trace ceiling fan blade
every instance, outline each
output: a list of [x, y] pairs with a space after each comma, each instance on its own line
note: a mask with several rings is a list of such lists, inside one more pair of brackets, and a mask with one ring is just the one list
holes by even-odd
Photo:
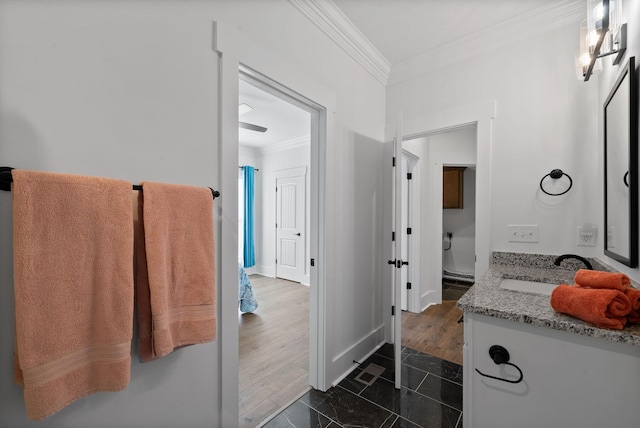
[[245, 122], [239, 122], [239, 127], [242, 128], [254, 131], [261, 132], [266, 132], [267, 128], [253, 124]]

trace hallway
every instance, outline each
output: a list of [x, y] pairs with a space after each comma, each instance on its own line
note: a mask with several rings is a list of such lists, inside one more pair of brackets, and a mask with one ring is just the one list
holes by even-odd
[[309, 287], [294, 282], [251, 274], [250, 279], [259, 306], [254, 313], [239, 313], [239, 402], [240, 414], [239, 427], [244, 428], [253, 428], [308, 390], [309, 334]]

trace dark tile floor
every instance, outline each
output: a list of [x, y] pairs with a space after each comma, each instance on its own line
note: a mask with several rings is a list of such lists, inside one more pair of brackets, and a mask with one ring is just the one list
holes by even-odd
[[[264, 428], [309, 428], [313, 427], [324, 428], [355, 427], [410, 428], [422, 427], [431, 428], [462, 428], [462, 366], [407, 348], [403, 348], [402, 357], [401, 390], [395, 390], [394, 382], [393, 346], [386, 344], [339, 384], [325, 392], [311, 390], [267, 423]], [[356, 377], [370, 362], [386, 368], [380, 377], [369, 387], [358, 381]]]

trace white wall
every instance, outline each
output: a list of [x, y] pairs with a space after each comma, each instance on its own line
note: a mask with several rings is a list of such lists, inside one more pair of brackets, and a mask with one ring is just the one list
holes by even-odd
[[[635, 56], [636, 66], [636, 73], [640, 68], [640, 2], [633, 0], [624, 0], [623, 5], [623, 14], [625, 18], [621, 22], [628, 22], [627, 35], [628, 45], [627, 50], [619, 66], [613, 66], [610, 59], [603, 59], [602, 64], [602, 73], [592, 78], [596, 83], [598, 88], [597, 111], [597, 136], [598, 140], [597, 147], [598, 160], [597, 167], [597, 194], [602, 195], [604, 191], [604, 155], [603, 140], [604, 136], [603, 117], [603, 106], [620, 72], [621, 67], [625, 65], [630, 57]], [[631, 269], [604, 255], [602, 235], [604, 231], [604, 213], [603, 197], [597, 197], [598, 231], [600, 236], [597, 243], [597, 255], [616, 269], [627, 274], [637, 281], [640, 280], [640, 268]]]
[[[237, 111], [236, 84], [227, 80], [218, 86], [218, 57], [212, 49], [212, 21], [223, 24], [242, 36], [228, 42], [221, 70], [225, 70], [233, 57], [328, 108], [327, 131], [324, 217], [326, 249], [317, 259], [325, 275], [326, 286], [321, 297], [329, 312], [320, 329], [328, 347], [318, 358], [327, 364], [322, 380], [329, 385], [382, 340], [382, 209], [384, 184], [378, 175], [381, 163], [384, 120], [385, 89], [285, 0], [192, 2], [134, 0], [126, 2], [86, 1], [33, 1], [3, 0], [0, 4], [0, 157], [5, 165], [18, 168], [66, 172], [124, 178], [132, 181], [151, 180], [237, 189], [237, 173], [220, 175], [220, 170], [238, 159], [229, 147], [234, 141], [219, 141], [218, 102], [223, 99], [225, 112]], [[221, 265], [221, 252], [235, 254], [237, 191], [222, 194], [216, 211], [219, 336], [227, 341], [183, 349], [155, 363], [133, 365], [131, 386], [124, 392], [86, 397], [48, 420], [47, 427], [116, 426], [208, 426], [233, 423], [236, 417], [237, 374], [237, 313], [227, 309], [237, 305], [236, 265]], [[10, 371], [13, 334], [11, 296], [10, 194], [2, 194], [3, 239], [0, 245], [2, 305], [0, 403], [0, 426], [32, 426], [25, 419], [20, 389], [12, 384]], [[219, 246], [223, 238], [229, 247]]]
[[[202, 13], [212, 16], [211, 8], [199, 2], [186, 9], [175, 2], [86, 2], [2, 1], [0, 5], [0, 158], [3, 164], [17, 168], [123, 178], [136, 183], [144, 180], [208, 186], [218, 189], [220, 184], [216, 166], [220, 161], [216, 144], [217, 115], [217, 56], [210, 50], [211, 29], [210, 18], [203, 19]], [[43, 422], [31, 422], [26, 419], [21, 388], [13, 383], [11, 373], [13, 341], [11, 215], [11, 193], [1, 193], [0, 285], [0, 426], [13, 427], [45, 426], [50, 427], [176, 426], [197, 427], [217, 425], [221, 412], [220, 341], [185, 348], [155, 362], [140, 364], [134, 354], [129, 387], [123, 392], [95, 394], [77, 401]], [[220, 225], [217, 217], [216, 240], [220, 237]], [[216, 200], [215, 205], [218, 213], [221, 200]], [[217, 275], [218, 292], [222, 285]]]
[[[578, 253], [588, 256], [596, 255], [596, 248], [576, 247], [575, 231], [578, 224], [598, 221], [600, 198], [593, 196], [593, 189], [597, 188], [597, 147], [595, 110], [598, 103], [596, 84], [580, 82], [575, 76], [574, 57], [579, 47], [579, 23], [577, 21], [521, 41], [514, 45], [470, 58], [454, 65], [446, 66], [410, 80], [389, 87], [387, 102], [387, 127], [393, 126], [396, 111], [403, 110], [405, 117], [405, 127], [414, 132], [420, 129], [420, 121], [443, 111], [473, 105], [488, 100], [496, 100], [497, 112], [492, 124], [490, 153], [491, 209], [491, 250], [533, 253]], [[572, 175], [574, 188], [564, 197], [548, 197], [539, 190], [540, 179], [554, 168], [559, 168]], [[508, 243], [507, 224], [539, 224], [540, 239], [537, 244]]]
[[[257, 240], [259, 250], [256, 259], [256, 272], [267, 276], [274, 277], [276, 273], [275, 265], [276, 253], [276, 239], [275, 235], [276, 213], [276, 199], [275, 192], [277, 172], [293, 168], [304, 167], [307, 171], [305, 184], [306, 192], [305, 208], [306, 212], [304, 236], [306, 241], [305, 254], [305, 261], [309, 260], [310, 228], [310, 146], [308, 141], [305, 143], [297, 144], [293, 147], [280, 148], [277, 146], [261, 150], [258, 154], [261, 166], [261, 183], [260, 218], [260, 229]], [[305, 275], [304, 284], [309, 285], [309, 264], [305, 262]]]

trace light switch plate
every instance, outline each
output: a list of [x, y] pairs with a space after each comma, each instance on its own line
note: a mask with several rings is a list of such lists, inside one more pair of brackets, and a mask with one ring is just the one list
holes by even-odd
[[534, 243], [538, 242], [539, 238], [538, 225], [508, 225], [509, 242], [519, 242]]

